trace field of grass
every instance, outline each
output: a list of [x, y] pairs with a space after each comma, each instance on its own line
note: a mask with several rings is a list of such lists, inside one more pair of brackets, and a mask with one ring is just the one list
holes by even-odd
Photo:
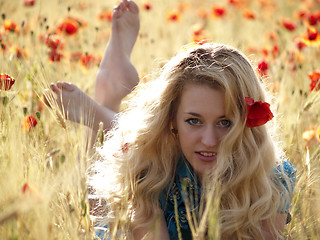
[[[0, 239], [93, 239], [92, 223], [89, 216], [88, 194], [86, 182], [87, 168], [90, 161], [85, 152], [85, 128], [56, 117], [55, 108], [50, 109], [41, 103], [41, 95], [51, 82], [68, 81], [76, 84], [93, 97], [95, 75], [110, 33], [110, 15], [113, 7], [119, 1], [111, 0], [0, 0], [0, 87], [0, 172]], [[217, 1], [195, 0], [136, 0], [140, 8], [141, 28], [137, 42], [132, 54], [132, 61], [137, 68], [142, 81], [150, 81], [153, 71], [160, 67], [184, 45], [195, 41], [199, 43], [211, 41], [233, 45], [247, 54], [257, 67], [258, 72], [267, 84], [274, 97], [274, 104], [277, 117], [272, 121], [279, 124], [278, 135], [288, 158], [297, 168], [297, 179], [291, 211], [293, 221], [285, 227], [285, 235], [295, 239], [320, 239], [320, 233], [320, 161], [320, 110], [320, 36], [320, 0], [227, 0]], [[7, 74], [16, 80], [10, 88], [4, 84]]]

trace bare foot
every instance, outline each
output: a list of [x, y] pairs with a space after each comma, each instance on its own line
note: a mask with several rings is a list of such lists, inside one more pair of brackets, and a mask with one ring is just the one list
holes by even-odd
[[55, 84], [51, 83], [50, 88], [56, 94], [53, 97], [48, 94], [48, 91], [45, 95], [45, 103], [53, 108], [58, 106], [58, 109], [66, 119], [70, 120], [74, 122], [81, 123], [88, 126], [93, 123], [93, 110], [95, 103], [93, 99], [92, 99], [75, 85], [71, 83], [63, 82], [58, 82]]
[[53, 108], [54, 106], [58, 107], [58, 111], [61, 112], [65, 119], [70, 120], [77, 123], [81, 123], [93, 129], [93, 138], [98, 130], [100, 122], [104, 123], [103, 124], [104, 130], [110, 129], [116, 113], [108, 108], [100, 105], [94, 100], [81, 90], [75, 85], [71, 83], [63, 82], [58, 82], [55, 84], [51, 84], [49, 88], [56, 94], [53, 96], [47, 93], [44, 94], [45, 103], [49, 106]]
[[129, 94], [139, 81], [139, 77], [137, 72], [130, 60], [130, 55], [138, 35], [140, 25], [139, 16], [139, 10], [137, 5], [133, 1], [123, 0], [118, 6], [114, 8], [112, 18], [112, 33], [103, 58], [96, 78], [95, 91], [95, 100], [100, 104], [116, 112], [118, 111], [122, 98]]

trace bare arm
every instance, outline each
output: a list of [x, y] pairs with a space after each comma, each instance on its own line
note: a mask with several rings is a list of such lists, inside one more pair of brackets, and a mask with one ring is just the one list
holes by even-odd
[[145, 240], [168, 240], [170, 239], [164, 216], [161, 210], [157, 210], [157, 216], [153, 219], [148, 222], [145, 227], [134, 228], [132, 232], [133, 232], [133, 239], [136, 240], [144, 239]]

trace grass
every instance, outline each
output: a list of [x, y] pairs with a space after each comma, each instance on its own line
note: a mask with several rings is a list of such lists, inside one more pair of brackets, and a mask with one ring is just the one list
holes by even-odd
[[[1, 41], [0, 56], [0, 72], [5, 73], [15, 78], [15, 83], [9, 91], [0, 90], [0, 239], [93, 239], [92, 223], [89, 217], [88, 197], [86, 182], [86, 169], [89, 163], [85, 150], [84, 127], [56, 119], [54, 110], [42, 106], [39, 97], [50, 82], [55, 82], [60, 80], [73, 82], [93, 97], [95, 75], [98, 68], [96, 60], [91, 65], [85, 66], [76, 59], [70, 60], [74, 53], [91, 55], [97, 59], [101, 58], [110, 33], [111, 23], [106, 20], [99, 20], [99, 14], [104, 10], [111, 11], [117, 1], [70, 1], [50, 0], [36, 1], [34, 6], [24, 6], [20, 0], [0, 0], [0, 37]], [[279, 127], [278, 134], [288, 157], [298, 170], [297, 182], [291, 210], [293, 219], [284, 231], [294, 239], [317, 239], [320, 234], [319, 178], [320, 174], [319, 163], [319, 91], [309, 89], [310, 80], [308, 75], [311, 71], [319, 70], [320, 52], [318, 41], [309, 41], [307, 46], [300, 50], [296, 47], [296, 40], [306, 34], [308, 26], [306, 18], [297, 16], [301, 9], [307, 14], [316, 13], [316, 1], [268, 0], [262, 1], [232, 1], [243, 4], [233, 5], [228, 1], [177, 1], [161, 0], [149, 2], [152, 6], [148, 11], [144, 5], [148, 2], [139, 0], [141, 23], [141, 31], [132, 55], [132, 60], [145, 82], [151, 78], [154, 69], [162, 66], [165, 59], [169, 59], [184, 45], [191, 42], [197, 38], [234, 45], [247, 54], [252, 61], [258, 64], [262, 59], [268, 63], [267, 73], [269, 77], [264, 77], [269, 89], [273, 93]], [[44, 37], [47, 31], [51, 31], [68, 16], [78, 18], [84, 22], [76, 34], [69, 36], [63, 33], [64, 47], [58, 50], [63, 56], [59, 62], [50, 61], [48, 55], [49, 48], [45, 43]], [[34, 116], [38, 124], [29, 130], [23, 128], [25, 116]], [[6, 20], [14, 21], [19, 29], [15, 31], [5, 31], [4, 26]], [[287, 30], [282, 24], [285, 17], [297, 25], [293, 31]], [[225, 12], [224, 16], [216, 16], [212, 13], [215, 6], [222, 6]], [[255, 19], [248, 18], [248, 10], [253, 12]], [[320, 18], [315, 26], [320, 31]], [[215, 231], [211, 236], [218, 236]]]

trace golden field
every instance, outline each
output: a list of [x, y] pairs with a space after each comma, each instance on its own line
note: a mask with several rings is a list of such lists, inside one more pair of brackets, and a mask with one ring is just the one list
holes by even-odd
[[[90, 219], [86, 178], [90, 160], [85, 151], [85, 127], [56, 117], [57, 108], [50, 109], [41, 102], [41, 95], [51, 82], [66, 81], [75, 83], [90, 96], [93, 96], [95, 76], [111, 30], [110, 16], [112, 9], [118, 2], [114, 0], [22, 0], [0, 0], [0, 71], [1, 75], [0, 110], [0, 239], [93, 239], [93, 226]], [[225, 0], [219, 1], [191, 0], [137, 0], [140, 10], [141, 28], [131, 59], [138, 71], [142, 81], [150, 81], [154, 71], [160, 68], [164, 62], [189, 43], [200, 44], [206, 40], [233, 45], [243, 51], [257, 67], [257, 72], [265, 82], [273, 96], [274, 110], [277, 116], [272, 122], [279, 125], [277, 135], [288, 158], [297, 168], [297, 180], [291, 209], [292, 221], [286, 226], [285, 235], [295, 239], [320, 239], [320, 233], [320, 161], [320, 59], [320, 0]], [[5, 84], [10, 75], [15, 81], [11, 88]]]

